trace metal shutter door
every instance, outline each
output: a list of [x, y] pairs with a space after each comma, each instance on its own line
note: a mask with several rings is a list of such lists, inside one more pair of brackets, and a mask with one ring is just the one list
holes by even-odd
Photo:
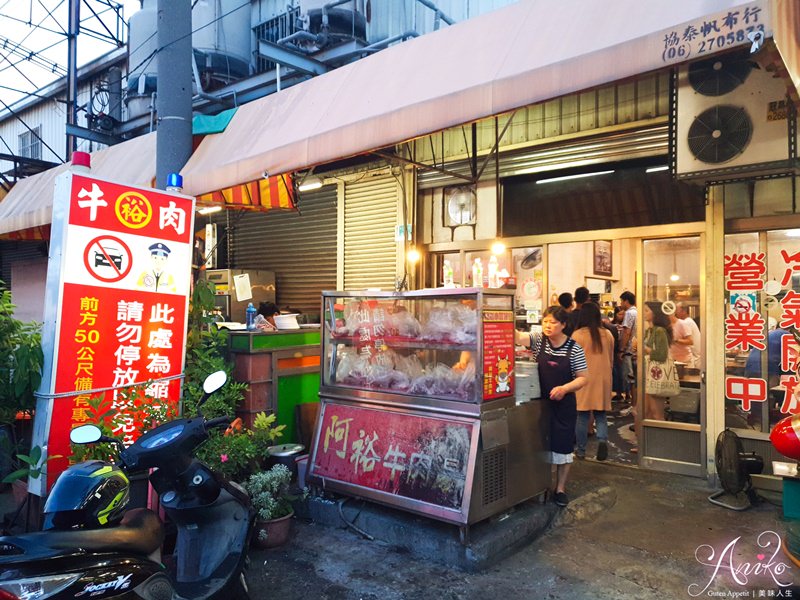
[[[336, 186], [326, 186], [317, 191], [301, 193], [299, 202], [300, 214], [294, 212], [244, 213], [239, 221], [233, 214], [231, 219], [235, 227], [232, 238], [233, 262], [230, 268], [257, 269], [274, 271], [276, 276], [276, 294], [279, 307], [290, 306], [309, 313], [319, 313], [322, 290], [335, 290], [336, 284], [337, 213], [336, 208], [337, 193]], [[225, 216], [216, 217], [219, 237], [224, 236]]]
[[397, 181], [391, 174], [366, 178], [361, 181], [345, 184], [344, 224], [344, 265], [343, 278], [345, 290], [360, 290], [368, 288], [380, 288], [384, 290], [394, 290], [396, 285], [397, 263], [397, 244], [394, 239], [394, 231], [397, 223], [398, 185]]

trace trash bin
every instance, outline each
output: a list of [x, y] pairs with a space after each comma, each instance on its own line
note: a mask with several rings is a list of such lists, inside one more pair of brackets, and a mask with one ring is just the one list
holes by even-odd
[[290, 443], [268, 447], [267, 452], [267, 467], [270, 468], [276, 464], [283, 464], [292, 472], [292, 481], [296, 481], [297, 477], [297, 471], [296, 458], [304, 453], [305, 448], [302, 444]]

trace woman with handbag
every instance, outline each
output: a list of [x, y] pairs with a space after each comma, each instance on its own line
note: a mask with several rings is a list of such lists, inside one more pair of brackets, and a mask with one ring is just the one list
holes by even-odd
[[549, 414], [550, 436], [550, 462], [556, 466], [556, 486], [554, 501], [559, 507], [566, 507], [569, 501], [565, 489], [575, 445], [577, 413], [575, 392], [587, 384], [588, 369], [584, 352], [581, 346], [564, 333], [569, 313], [560, 306], [550, 306], [544, 313], [542, 320], [542, 335], [517, 331], [515, 335], [516, 344], [530, 347], [537, 363], [542, 397], [550, 399]]
[[599, 462], [608, 458], [608, 433], [606, 413], [611, 410], [612, 371], [614, 356], [614, 339], [612, 334], [603, 326], [599, 306], [591, 301], [583, 304], [578, 314], [577, 325], [572, 337], [584, 350], [590, 374], [586, 386], [576, 392], [577, 416], [576, 434], [577, 438], [577, 448], [575, 455], [579, 458], [585, 458], [590, 418], [594, 414], [598, 444], [596, 457]]
[[677, 394], [679, 387], [676, 368], [669, 354], [669, 350], [672, 343], [672, 330], [668, 316], [662, 311], [662, 302], [645, 302], [643, 315], [646, 327], [643, 338], [643, 349], [645, 356], [645, 419], [665, 420], [665, 397]]

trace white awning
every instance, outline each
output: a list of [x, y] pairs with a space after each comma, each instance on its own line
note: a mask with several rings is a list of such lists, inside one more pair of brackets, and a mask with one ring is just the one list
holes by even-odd
[[388, 48], [374, 55], [240, 107], [225, 132], [206, 137], [183, 170], [185, 191], [197, 195], [258, 179], [265, 172], [276, 175], [390, 146], [410, 139], [556, 97], [616, 81], [747, 43], [747, 27], [764, 27], [765, 36], [771, 37], [774, 24], [770, 16], [770, 0], [671, 0], [651, 1], [523, 0], [518, 3]]
[[[0, 234], [23, 230], [50, 224], [52, 220], [52, 211], [55, 180], [57, 176], [69, 169], [69, 164], [63, 164], [38, 174], [22, 179], [16, 183], [0, 205]], [[91, 175], [96, 177], [126, 184], [149, 187], [156, 173], [156, 133], [153, 132], [98, 151], [91, 154]]]

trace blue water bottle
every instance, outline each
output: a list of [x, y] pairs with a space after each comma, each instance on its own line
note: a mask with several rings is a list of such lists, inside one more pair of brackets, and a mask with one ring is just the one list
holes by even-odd
[[257, 311], [252, 302], [248, 304], [246, 311], [246, 330], [256, 330], [255, 322], [255, 318]]

